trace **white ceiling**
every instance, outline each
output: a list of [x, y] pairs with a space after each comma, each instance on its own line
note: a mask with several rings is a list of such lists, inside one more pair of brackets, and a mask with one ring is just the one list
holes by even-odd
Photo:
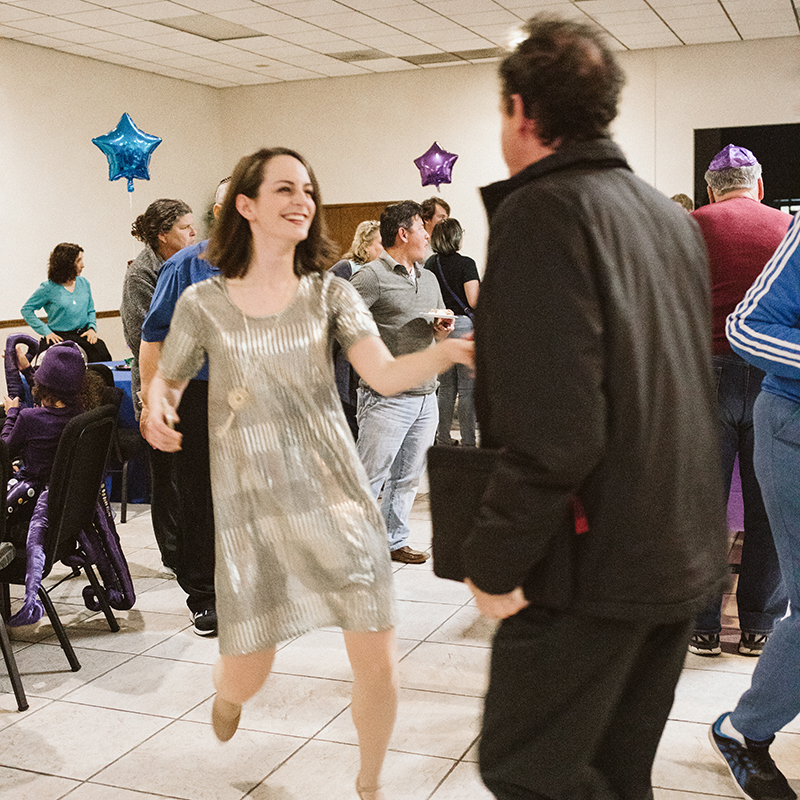
[[617, 49], [639, 49], [799, 35], [798, 0], [426, 0], [213, 0], [14, 0], [0, 3], [0, 37], [10, 39], [219, 88], [470, 63], [497, 59], [523, 21], [537, 12], [551, 12], [598, 24], [608, 33]]

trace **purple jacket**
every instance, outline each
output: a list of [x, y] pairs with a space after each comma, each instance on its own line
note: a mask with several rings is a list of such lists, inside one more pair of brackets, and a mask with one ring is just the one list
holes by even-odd
[[11, 457], [22, 457], [26, 476], [31, 479], [48, 482], [61, 434], [68, 421], [80, 412], [80, 406], [74, 405], [61, 408], [44, 407], [24, 408], [9, 408], [0, 436], [7, 444]]

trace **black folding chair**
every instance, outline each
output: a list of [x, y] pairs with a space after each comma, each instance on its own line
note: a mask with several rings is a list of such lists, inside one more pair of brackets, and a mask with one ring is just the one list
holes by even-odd
[[[25, 711], [29, 706], [25, 694], [20, 675], [7, 631], [4, 618], [0, 614], [0, 643], [9, 676], [16, 699], [19, 711]], [[0, 539], [5, 534], [7, 513], [6, 504], [7, 485], [12, 472], [10, 460], [5, 442], [0, 439], [0, 496], [2, 500], [2, 512], [0, 512]], [[0, 541], [0, 571], [11, 563], [15, 555], [15, 549], [12, 543], [7, 541]]]
[[[147, 444], [138, 429], [134, 430], [117, 425], [112, 443], [111, 460], [109, 467], [109, 472], [121, 472], [120, 519], [120, 524], [125, 524], [127, 520], [128, 488], [128, 469], [130, 461], [147, 451]], [[98, 373], [103, 379], [108, 389], [115, 391], [117, 406], [121, 402], [122, 390], [115, 386], [112, 370], [104, 364], [89, 364], [88, 368]]]
[[[92, 523], [115, 427], [117, 410], [114, 405], [108, 404], [78, 415], [68, 422], [60, 438], [49, 486], [47, 532], [44, 544], [45, 561], [42, 578], [46, 578], [55, 563], [79, 552], [78, 535]], [[20, 548], [12, 562], [0, 571], [0, 600], [5, 618], [10, 612], [9, 584], [25, 585], [27, 556], [25, 550]], [[46, 612], [73, 671], [80, 670], [80, 665], [47, 590], [43, 585], [39, 587], [38, 596]], [[120, 629], [92, 566], [87, 560], [83, 567], [112, 630]], [[75, 568], [72, 577], [80, 573]]]

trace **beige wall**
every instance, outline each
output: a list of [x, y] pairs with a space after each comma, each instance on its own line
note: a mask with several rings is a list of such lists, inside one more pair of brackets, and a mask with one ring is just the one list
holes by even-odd
[[[185, 198], [202, 216], [219, 177], [228, 173], [239, 156], [260, 146], [282, 144], [300, 149], [316, 168], [326, 202], [340, 203], [408, 197], [420, 200], [434, 193], [432, 187], [421, 188], [414, 160], [434, 142], [459, 155], [451, 183], [440, 191], [466, 229], [464, 251], [482, 264], [487, 228], [476, 187], [506, 175], [499, 151], [496, 64], [451, 67], [218, 90], [0, 39], [0, 237], [4, 252], [0, 264], [0, 319], [17, 318], [21, 304], [45, 276], [47, 254], [58, 241], [77, 241], [85, 247], [87, 268], [98, 310], [118, 309], [125, 264], [140, 248], [129, 235], [130, 221], [158, 196]], [[799, 38], [619, 53], [628, 78], [615, 134], [639, 174], [668, 194], [693, 191], [693, 128], [795, 122], [800, 118], [796, 78]], [[126, 110], [141, 129], [164, 139], [152, 157], [150, 182], [136, 181], [136, 191], [129, 196], [122, 181], [108, 182], [106, 160], [90, 139], [113, 128]], [[103, 321], [115, 356], [121, 357], [118, 321]]]
[[[212, 200], [220, 170], [220, 93], [213, 89], [0, 38], [0, 240], [4, 246], [0, 266], [0, 319], [20, 318], [19, 308], [46, 276], [47, 258], [54, 245], [61, 241], [78, 242], [85, 250], [86, 276], [91, 283], [97, 310], [118, 310], [125, 265], [142, 247], [130, 234], [131, 221], [157, 197], [178, 197], [187, 201], [201, 215]], [[151, 181], [135, 181], [135, 192], [128, 194], [125, 179], [109, 182], [106, 157], [90, 140], [115, 128], [123, 112], [128, 112], [141, 130], [164, 139], [151, 157]]]

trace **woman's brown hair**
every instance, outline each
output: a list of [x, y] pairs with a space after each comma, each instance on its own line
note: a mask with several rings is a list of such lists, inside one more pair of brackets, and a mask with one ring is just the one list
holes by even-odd
[[83, 252], [83, 248], [76, 244], [70, 243], [59, 243], [51, 253], [49, 258], [48, 273], [48, 278], [52, 283], [62, 284], [70, 282], [77, 277], [77, 269], [76, 262], [79, 255]]
[[305, 167], [309, 174], [316, 211], [312, 220], [307, 238], [296, 245], [294, 256], [294, 271], [298, 276], [325, 271], [337, 254], [336, 247], [327, 235], [324, 224], [319, 187], [312, 169], [302, 156], [295, 151], [280, 146], [261, 150], [240, 160], [233, 172], [221, 210], [205, 255], [209, 262], [218, 267], [226, 278], [241, 278], [247, 274], [253, 253], [253, 239], [249, 222], [241, 215], [236, 207], [236, 198], [240, 194], [252, 199], [257, 199], [267, 163], [276, 156], [287, 155], [296, 159]]

